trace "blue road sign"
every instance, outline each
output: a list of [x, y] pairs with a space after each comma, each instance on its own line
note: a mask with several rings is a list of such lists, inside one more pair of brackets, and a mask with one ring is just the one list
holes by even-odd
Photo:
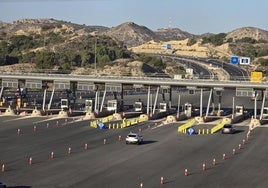
[[187, 130], [188, 135], [192, 135], [195, 134], [195, 130], [191, 127]]
[[239, 58], [236, 56], [232, 56], [230, 60], [231, 64], [238, 64], [239, 62]]

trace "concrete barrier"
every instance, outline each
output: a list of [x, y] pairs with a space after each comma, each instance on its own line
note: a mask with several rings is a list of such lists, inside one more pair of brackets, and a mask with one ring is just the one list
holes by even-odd
[[32, 112], [31, 116], [41, 116], [41, 111], [36, 109], [36, 107]]
[[5, 113], [5, 115], [15, 115], [14, 111], [15, 110], [11, 109], [10, 105], [6, 110]]
[[95, 119], [95, 116], [93, 112], [87, 112], [84, 118], [82, 119]]
[[167, 116], [165, 123], [166, 122], [167, 123], [171, 123], [176, 122], [176, 117], [171, 115]]
[[260, 120], [253, 118], [252, 118], [250, 122], [250, 128], [252, 129], [256, 128], [256, 127], [261, 125], [261, 124]]
[[122, 118], [121, 114], [117, 113], [114, 113], [113, 115], [113, 119], [116, 120], [122, 120]]
[[68, 115], [66, 111], [62, 110], [61, 110], [58, 115], [60, 117], [68, 117]]
[[141, 114], [139, 118], [139, 122], [149, 121], [147, 120], [149, 119], [147, 114]]
[[199, 116], [197, 117], [195, 117], [195, 121], [198, 123], [204, 123], [204, 118]]

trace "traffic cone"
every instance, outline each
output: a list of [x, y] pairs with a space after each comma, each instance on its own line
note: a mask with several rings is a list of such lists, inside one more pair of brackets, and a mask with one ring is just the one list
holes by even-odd
[[71, 154], [71, 148], [69, 146], [67, 153], [70, 154]]
[[105, 138], [103, 141], [104, 146], [106, 144], [107, 140]]
[[212, 163], [214, 167], [216, 164], [216, 159], [214, 158]]
[[59, 126], [59, 122], [57, 120], [56, 124], [57, 128]]
[[5, 172], [5, 166], [6, 165], [2, 164], [2, 168], [1, 171], [4, 172]]
[[239, 151], [241, 148], [241, 144], [239, 144], [238, 147]]
[[86, 144], [85, 142], [84, 149], [85, 150], [89, 149], [88, 148], [87, 142]]
[[32, 165], [32, 157], [30, 157], [29, 160], [29, 165]]
[[121, 141], [121, 135], [118, 136], [118, 141]]
[[189, 170], [185, 169], [184, 174], [186, 176], [188, 176], [188, 171]]
[[245, 139], [243, 139], [242, 143], [243, 141], [243, 146], [245, 143]]
[[21, 129], [17, 129], [17, 135], [20, 135], [21, 133]]
[[49, 123], [47, 123], [46, 128], [49, 128]]
[[143, 183], [140, 183], [140, 188], [143, 188]]
[[160, 179], [160, 184], [164, 184], [164, 178], [162, 176]]
[[222, 159], [225, 160], [226, 159], [226, 155], [224, 154], [223, 153]]
[[235, 149], [233, 149], [232, 154], [235, 155], [236, 153]]
[[50, 158], [53, 159], [55, 158], [55, 156], [54, 152], [51, 152]]
[[206, 170], [206, 166], [205, 163], [203, 163], [202, 168], [203, 172], [204, 171]]
[[37, 128], [38, 127], [34, 126], [34, 132], [36, 132]]

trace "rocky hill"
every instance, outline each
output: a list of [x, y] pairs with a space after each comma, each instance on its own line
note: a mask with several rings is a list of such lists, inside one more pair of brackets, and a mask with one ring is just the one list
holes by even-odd
[[230, 32], [228, 32], [226, 37], [227, 39], [232, 38], [234, 41], [240, 39], [247, 38], [251, 38], [257, 41], [264, 40], [264, 41], [268, 41], [268, 31], [253, 27], [242, 27]]
[[[0, 22], [0, 43], [2, 50], [0, 57], [0, 62], [5, 60], [6, 56], [20, 60], [31, 60], [35, 56], [39, 56], [38, 61], [41, 61], [42, 53], [53, 56], [46, 61], [53, 61], [57, 64], [62, 65], [63, 63], [71, 65], [85, 66], [89, 62], [94, 62], [94, 50], [97, 41], [98, 53], [103, 54], [104, 52], [110, 56], [114, 57], [118, 54], [123, 54], [118, 49], [124, 50], [123, 45], [134, 52], [141, 53], [141, 52], [152, 53], [169, 53], [181, 55], [218, 58], [227, 60], [233, 54], [241, 56], [250, 57], [253, 59], [267, 58], [268, 54], [268, 31], [252, 27], [243, 27], [227, 33], [219, 34], [206, 33], [198, 36], [176, 28], [166, 28], [153, 31], [144, 26], [131, 22], [123, 23], [115, 27], [109, 28], [101, 26], [87, 26], [59, 20], [51, 19], [23, 19], [8, 23]], [[164, 46], [168, 44], [172, 45], [172, 49], [166, 49]], [[107, 61], [107, 56], [105, 57], [98, 57], [99, 60]]]
[[138, 25], [132, 22], [127, 22], [107, 30], [104, 32], [99, 32], [102, 34], [107, 35], [120, 41], [124, 41], [124, 44], [128, 47], [136, 46], [144, 43], [151, 40], [158, 40], [158, 38], [156, 34], [154, 32], [147, 28], [148, 27]]

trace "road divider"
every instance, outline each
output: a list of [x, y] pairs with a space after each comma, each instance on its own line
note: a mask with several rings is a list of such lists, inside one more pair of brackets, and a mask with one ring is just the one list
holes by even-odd
[[148, 121], [148, 116], [145, 114], [141, 114], [139, 117], [135, 118], [127, 119], [125, 118], [121, 120], [115, 120], [113, 115], [103, 118], [98, 119], [90, 122], [90, 126], [96, 128], [109, 129], [116, 129], [123, 128], [135, 125], [142, 122]]
[[196, 121], [194, 118], [190, 120], [184, 124], [178, 127], [178, 132], [181, 133], [186, 133], [186, 130], [191, 127], [195, 125], [194, 124], [196, 123]]
[[222, 123], [220, 123], [212, 128], [211, 130], [211, 134], [215, 133], [222, 129], [225, 124], [231, 123], [231, 119], [229, 118], [223, 118], [221, 122]]

